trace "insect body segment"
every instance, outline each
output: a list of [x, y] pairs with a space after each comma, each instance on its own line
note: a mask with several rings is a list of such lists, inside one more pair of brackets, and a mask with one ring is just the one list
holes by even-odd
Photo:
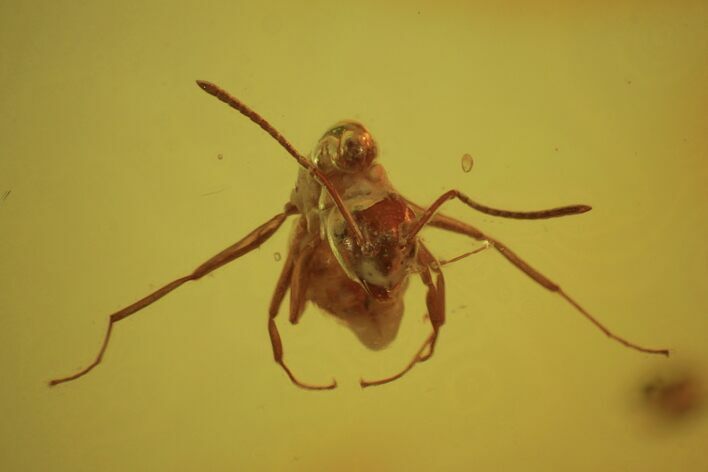
[[379, 199], [373, 199], [367, 196], [352, 199], [352, 212], [357, 223], [362, 230], [368, 245], [366, 249], [359, 246], [335, 208], [323, 213], [322, 228], [331, 250], [343, 269], [353, 281], [360, 283], [368, 293], [378, 298], [387, 297], [387, 293], [400, 283], [408, 274], [414, 261], [416, 249], [416, 240], [404, 236], [416, 215], [396, 193], [389, 193]]
[[[414, 238], [405, 238], [406, 229], [415, 218], [414, 212], [406, 206], [405, 202], [393, 193], [366, 209], [356, 212], [355, 217], [359, 217], [360, 225], [363, 229], [366, 238], [371, 244], [372, 250], [369, 254], [365, 254], [355, 248], [350, 253], [350, 259], [353, 263], [354, 272], [366, 291], [377, 298], [387, 298], [389, 292], [398, 287], [411, 271], [415, 269], [414, 265], [417, 246]], [[348, 244], [344, 246], [348, 248], [352, 246]]]
[[331, 128], [322, 136], [313, 153], [314, 164], [327, 173], [335, 169], [342, 172], [349, 173], [366, 171], [377, 156], [377, 146], [368, 130], [362, 124], [352, 121], [342, 121]]
[[[411, 275], [417, 274], [426, 290], [426, 306], [432, 331], [409, 362], [397, 373], [379, 380], [360, 380], [361, 387], [385, 384], [402, 377], [418, 363], [429, 359], [433, 355], [445, 317], [445, 282], [441, 266], [491, 247], [541, 286], [559, 295], [609, 337], [630, 348], [647, 353], [668, 355], [668, 350], [645, 348], [614, 334], [552, 281], [515, 254], [508, 246], [466, 223], [437, 213], [439, 208], [448, 201], [455, 199], [480, 212], [499, 217], [521, 219], [544, 219], [579, 214], [591, 209], [586, 205], [573, 205], [538, 211], [515, 211], [496, 209], [479, 203], [457, 190], [446, 191], [425, 209], [401, 196], [392, 186], [383, 167], [377, 161], [378, 149], [375, 140], [364, 126], [352, 120], [338, 123], [323, 134], [309, 158], [304, 157], [264, 118], [216, 85], [198, 80], [199, 87], [240, 112], [267, 132], [296, 160], [300, 167], [295, 187], [284, 210], [232, 245], [197, 267], [191, 274], [178, 278], [140, 300], [109, 316], [108, 327], [98, 354], [89, 366], [72, 375], [50, 381], [50, 386], [76, 379], [86, 374], [100, 363], [106, 350], [114, 324], [145, 308], [187, 282], [196, 280], [252, 251], [267, 241], [290, 215], [297, 218], [283, 268], [277, 282], [268, 311], [268, 330], [274, 358], [294, 384], [305, 389], [324, 390], [335, 388], [338, 383], [312, 384], [299, 380], [284, 360], [284, 350], [276, 322], [285, 295], [289, 292], [289, 321], [295, 325], [300, 319], [309, 300], [348, 327], [364, 345], [375, 350], [385, 348], [396, 337], [404, 311], [404, 297]], [[417, 234], [428, 225], [470, 237], [483, 243], [483, 247], [448, 261], [438, 262]]]
[[[392, 187], [382, 166], [374, 162], [377, 156], [377, 146], [369, 131], [362, 124], [352, 121], [342, 121], [331, 128], [321, 137], [312, 154], [312, 161], [332, 183], [345, 202], [364, 238], [365, 246], [359, 245], [343, 217], [333, 203], [328, 192], [321, 188], [316, 210], [321, 219], [310, 224], [319, 225], [320, 237], [329, 243], [330, 249], [345, 273], [355, 282], [360, 284], [367, 294], [379, 299], [388, 298], [393, 290], [406, 278], [413, 265], [416, 247], [414, 238], [406, 238], [404, 234], [415, 218], [414, 212]], [[315, 180], [307, 181], [307, 174], [299, 177], [307, 189], [320, 188]], [[311, 214], [313, 209], [308, 207], [306, 199], [299, 203], [304, 214]]]

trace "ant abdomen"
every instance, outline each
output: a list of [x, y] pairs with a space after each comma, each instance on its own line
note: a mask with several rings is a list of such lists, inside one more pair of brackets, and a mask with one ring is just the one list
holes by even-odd
[[377, 155], [377, 147], [375, 141], [368, 130], [360, 123], [353, 121], [342, 121], [330, 128], [320, 139], [313, 153], [313, 162], [324, 171], [339, 171], [347, 173], [359, 173], [369, 168]]

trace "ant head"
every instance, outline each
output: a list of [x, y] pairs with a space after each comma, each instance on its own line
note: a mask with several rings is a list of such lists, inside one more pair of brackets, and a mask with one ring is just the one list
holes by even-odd
[[362, 249], [351, 234], [338, 211], [331, 212], [328, 219], [326, 231], [330, 246], [341, 266], [350, 278], [361, 285], [367, 293], [379, 300], [389, 299], [404, 283], [415, 264], [417, 247], [415, 238], [409, 239], [405, 237], [409, 226], [415, 218], [415, 214], [399, 196], [390, 193], [387, 197], [363, 209], [352, 212], [368, 243], [366, 248]]
[[342, 172], [355, 173], [368, 169], [377, 155], [377, 147], [373, 138], [367, 129], [359, 123], [354, 121], [342, 121], [333, 126], [320, 138], [313, 155], [313, 160], [318, 167], [325, 169], [332, 167]]

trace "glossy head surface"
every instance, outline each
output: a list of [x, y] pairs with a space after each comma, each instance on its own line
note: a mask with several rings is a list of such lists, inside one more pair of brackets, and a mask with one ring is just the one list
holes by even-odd
[[343, 172], [350, 173], [360, 172], [367, 169], [377, 156], [377, 146], [369, 131], [360, 123], [353, 121], [342, 121], [333, 126], [320, 138], [313, 154], [313, 159], [316, 165], [326, 169], [331, 167]]
[[415, 240], [405, 239], [406, 230], [416, 216], [401, 198], [391, 195], [364, 209], [353, 212], [354, 217], [364, 234], [370, 246], [364, 252], [349, 233], [340, 216], [335, 211], [331, 214], [327, 230], [330, 247], [345, 271], [351, 279], [361, 284], [367, 293], [380, 300], [388, 299], [404, 281], [415, 263], [417, 246]]

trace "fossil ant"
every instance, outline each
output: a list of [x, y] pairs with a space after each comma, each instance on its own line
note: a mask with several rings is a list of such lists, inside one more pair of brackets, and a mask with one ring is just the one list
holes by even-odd
[[[286, 292], [290, 291], [290, 323], [298, 323], [308, 300], [345, 323], [367, 347], [375, 350], [385, 348], [396, 336], [403, 312], [403, 298], [411, 273], [418, 273], [427, 290], [426, 304], [432, 331], [407, 365], [397, 374], [375, 381], [359, 380], [362, 387], [384, 384], [402, 377], [417, 363], [427, 360], [433, 355], [440, 330], [445, 321], [445, 285], [441, 266], [488, 247], [494, 248], [511, 263], [547, 290], [557, 293], [610, 338], [641, 352], [668, 355], [668, 350], [641, 347], [611, 332], [552, 281], [532, 267], [501, 242], [460, 221], [437, 213], [438, 208], [454, 198], [476, 210], [492, 216], [520, 219], [544, 219], [584, 213], [592, 208], [586, 205], [575, 205], [537, 211], [511, 211], [492, 208], [478, 203], [459, 191], [451, 189], [440, 196], [426, 209], [411, 202], [395, 191], [381, 165], [376, 162], [377, 146], [369, 131], [359, 123], [350, 120], [337, 123], [321, 137], [309, 159], [300, 154], [283, 136], [260, 115], [216, 85], [205, 81], [196, 81], [199, 87], [249, 118], [276, 140], [300, 165], [296, 186], [283, 210], [240, 240], [197, 267], [191, 274], [178, 278], [136, 302], [110, 315], [107, 330], [97, 356], [90, 365], [72, 375], [50, 381], [52, 386], [84, 376], [100, 363], [105, 352], [115, 323], [150, 305], [186, 282], [196, 280], [257, 248], [272, 236], [289, 216], [298, 216], [290, 246], [269, 307], [268, 327], [274, 358], [295, 385], [312, 390], [334, 389], [337, 384], [313, 385], [299, 381], [284, 361], [282, 343], [275, 320]], [[419, 231], [427, 225], [464, 235], [484, 243], [483, 247], [447, 262], [437, 260], [418, 237]]]

